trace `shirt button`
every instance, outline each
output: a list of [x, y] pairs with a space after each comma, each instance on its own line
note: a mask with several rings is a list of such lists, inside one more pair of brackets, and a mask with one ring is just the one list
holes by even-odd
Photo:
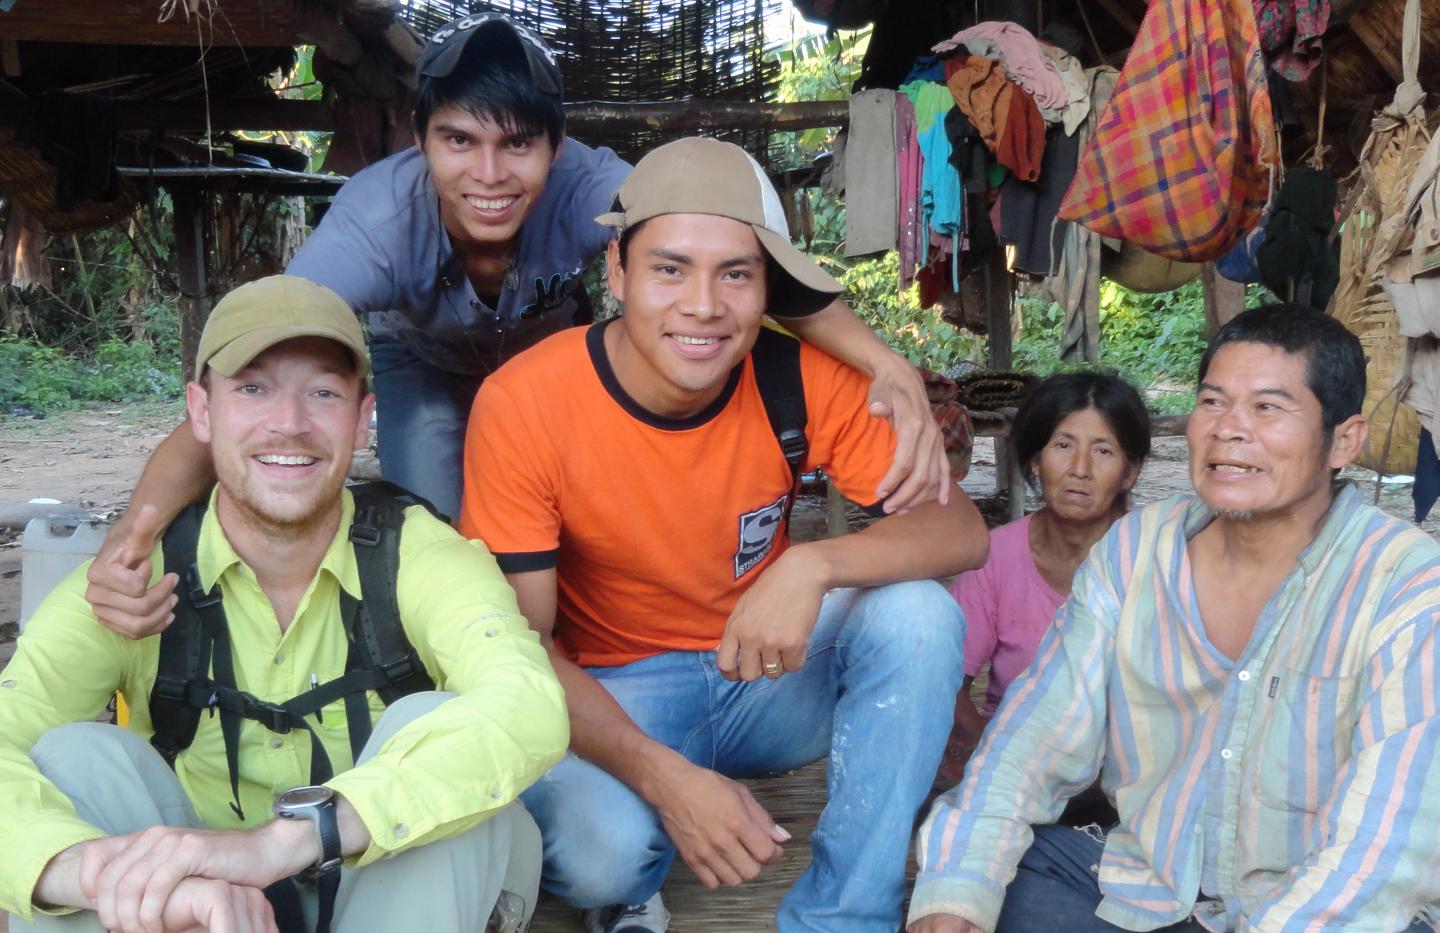
[[283, 747], [284, 741], [278, 737], [274, 737], [269, 740], [268, 744], [271, 749], [279, 749]]
[[468, 302], [472, 308], [478, 310], [481, 308], [481, 302], [477, 299], [472, 299]]
[[495, 637], [499, 634], [498, 629], [492, 627], [485, 631], [485, 636], [491, 638]]
[[392, 833], [396, 839], [405, 839], [408, 835], [408, 825], [401, 823], [395, 825], [393, 828]]
[[1198, 835], [1203, 833], [1203, 828], [1198, 822], [1193, 825], [1193, 832]]
[[501, 799], [502, 795], [501, 791], [497, 788], [492, 788], [489, 792], [490, 798], [497, 800]]
[[1234, 756], [1232, 752], [1229, 748], [1225, 748], [1220, 751], [1220, 755], [1222, 759], [1229, 760]]
[[278, 654], [273, 658], [273, 663], [278, 666], [284, 663], [284, 654]]
[[0, 687], [7, 688], [14, 688], [17, 682], [12, 679], [8, 679], [0, 683]]
[[1247, 670], [1241, 670], [1238, 675], [1238, 679], [1242, 682], [1247, 682], [1251, 677], [1251, 673]]

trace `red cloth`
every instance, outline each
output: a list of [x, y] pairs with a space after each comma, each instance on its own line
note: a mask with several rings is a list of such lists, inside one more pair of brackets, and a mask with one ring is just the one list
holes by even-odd
[[1268, 197], [1270, 169], [1275, 156], [1274, 123], [1251, 0], [1153, 0], [1109, 102], [1081, 161], [1058, 215], [1103, 235], [1130, 242], [1170, 259], [1199, 263], [1221, 257], [1258, 222]]
[[1010, 111], [995, 154], [998, 162], [1023, 181], [1034, 182], [1039, 178], [1045, 142], [1045, 123], [1032, 96], [1018, 85], [1010, 96]]

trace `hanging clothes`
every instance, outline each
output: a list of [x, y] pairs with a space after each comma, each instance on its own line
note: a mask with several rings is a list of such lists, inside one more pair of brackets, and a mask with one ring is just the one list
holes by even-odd
[[1066, 87], [1052, 61], [1042, 51], [1039, 41], [1027, 30], [1014, 22], [983, 22], [957, 33], [950, 39], [935, 45], [932, 50], [938, 53], [953, 51], [963, 45], [970, 53], [1001, 60], [1009, 78], [1029, 92], [1040, 108], [1060, 110], [1064, 108], [1068, 100]]
[[897, 217], [900, 290], [906, 290], [912, 285], [917, 267], [924, 259], [928, 239], [920, 214], [920, 198], [923, 170], [923, 160], [916, 130], [915, 108], [906, 94], [895, 94], [896, 115], [898, 198]]
[[1066, 135], [1073, 135], [1086, 119], [1090, 111], [1090, 87], [1084, 71], [1079, 61], [1060, 47], [1041, 42], [1040, 46], [1042, 53], [1049, 59], [1065, 86], [1067, 96], [1065, 106], [1057, 110], [1041, 109], [1041, 114], [1047, 123], [1063, 125]]
[[1275, 158], [1273, 118], [1250, 0], [1154, 0], [1148, 9], [1108, 107], [1080, 163], [1078, 173], [1062, 205], [1061, 216], [1172, 259], [1195, 262], [1217, 259], [1257, 223], [1268, 197], [1271, 165]]
[[963, 189], [966, 194], [982, 193], [990, 189], [989, 178], [993, 157], [981, 138], [979, 132], [964, 111], [958, 105], [945, 114], [945, 126], [951, 149], [950, 160], [960, 175]]
[[1300, 165], [1290, 169], [1276, 199], [1273, 212], [1265, 221], [1264, 235], [1256, 252], [1256, 262], [1263, 283], [1279, 298], [1325, 310], [1339, 281], [1339, 244], [1329, 237], [1333, 225], [1338, 183], [1331, 172]]
[[910, 98], [915, 109], [917, 138], [923, 158], [921, 197], [923, 222], [939, 234], [954, 235], [961, 230], [961, 188], [959, 174], [950, 161], [951, 149], [945, 126], [945, 114], [956, 106], [947, 86], [929, 81], [916, 81], [902, 86], [901, 90]]
[[[1060, 305], [1065, 314], [1060, 351], [1061, 360], [1068, 363], [1098, 363], [1101, 333], [1099, 314], [1099, 285], [1101, 274], [1102, 236], [1077, 223], [1068, 223], [1055, 273], [1044, 281], [1044, 291], [1050, 299]], [[1088, 118], [1076, 133], [1076, 147], [1083, 149], [1094, 131], [1114, 89], [1118, 72], [1106, 65], [1085, 71], [1090, 106]]]
[[1330, 0], [1253, 0], [1253, 13], [1257, 26], [1261, 48], [1275, 71], [1288, 81], [1298, 82], [1306, 79], [1320, 61], [1323, 55], [1322, 38], [1328, 29], [1330, 14]]
[[[1035, 182], [1041, 177], [1042, 161], [1046, 147], [1046, 125], [1033, 98], [1018, 86], [1010, 96], [1011, 109], [995, 153], [997, 162], [1011, 171], [1013, 176], [1024, 182]], [[1074, 173], [1073, 164], [1065, 175], [1059, 194], [1062, 195]]]
[[998, 148], [1004, 125], [1010, 114], [1010, 98], [1016, 86], [1005, 77], [1003, 65], [996, 60], [976, 55], [960, 54], [946, 61], [946, 83], [957, 106], [968, 117], [986, 146], [993, 152]]
[[1031, 180], [1025, 180], [1017, 173], [1007, 178], [1000, 188], [1000, 239], [1015, 246], [1012, 269], [1037, 276], [1049, 276], [1060, 258], [1069, 223], [1057, 220], [1058, 209], [1075, 171], [1079, 155], [1079, 143], [1076, 137], [1066, 135], [1062, 127], [1057, 125], [1041, 136], [1043, 147], [1043, 159]]
[[895, 91], [875, 88], [852, 96], [849, 103], [849, 123], [844, 152], [845, 213], [845, 257], [850, 258], [896, 249], [899, 200]]

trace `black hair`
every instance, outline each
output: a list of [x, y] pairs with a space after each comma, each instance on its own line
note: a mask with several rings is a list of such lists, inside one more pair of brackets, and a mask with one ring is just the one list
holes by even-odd
[[441, 107], [454, 106], [481, 120], [493, 121], [506, 132], [529, 138], [546, 135], [553, 149], [558, 147], [564, 134], [564, 108], [559, 95], [545, 93], [533, 84], [523, 50], [512, 41], [486, 41], [477, 36], [470, 39], [452, 73], [442, 77], [418, 75], [413, 115], [415, 131], [423, 143], [432, 114]]
[[1030, 390], [1015, 415], [1010, 432], [1011, 453], [1023, 467], [1028, 483], [1035, 485], [1033, 465], [1050, 440], [1061, 421], [1074, 412], [1094, 409], [1103, 417], [1114, 435], [1128, 463], [1137, 467], [1143, 464], [1151, 449], [1149, 414], [1139, 393], [1128, 382], [1110, 373], [1091, 371], [1056, 374], [1041, 381]]
[[1304, 356], [1306, 385], [1320, 402], [1327, 448], [1334, 428], [1350, 417], [1361, 412], [1366, 389], [1365, 358], [1359, 339], [1333, 317], [1304, 305], [1293, 303], [1271, 303], [1244, 311], [1221, 327], [1211, 340], [1199, 364], [1198, 379], [1203, 383], [1215, 354], [1227, 344], [1243, 342], [1256, 343]]

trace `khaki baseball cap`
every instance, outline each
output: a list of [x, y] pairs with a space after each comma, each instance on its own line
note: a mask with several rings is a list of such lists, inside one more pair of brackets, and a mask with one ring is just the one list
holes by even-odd
[[596, 218], [597, 222], [623, 231], [658, 215], [695, 213], [723, 216], [748, 224], [781, 272], [770, 285], [769, 312], [781, 316], [800, 316], [823, 308], [845, 290], [841, 284], [791, 244], [781, 201], [761, 166], [740, 147], [717, 139], [694, 137], [667, 143], [642, 157], [617, 193], [611, 212]]
[[370, 371], [364, 336], [357, 317], [345, 301], [331, 289], [296, 276], [276, 275], [259, 279], [238, 287], [223, 297], [210, 313], [201, 336], [195, 364], [195, 380], [201, 378], [207, 366], [224, 376], [232, 377], [266, 349], [289, 339], [308, 336], [328, 338], [342, 344], [355, 358], [358, 373], [363, 379]]

